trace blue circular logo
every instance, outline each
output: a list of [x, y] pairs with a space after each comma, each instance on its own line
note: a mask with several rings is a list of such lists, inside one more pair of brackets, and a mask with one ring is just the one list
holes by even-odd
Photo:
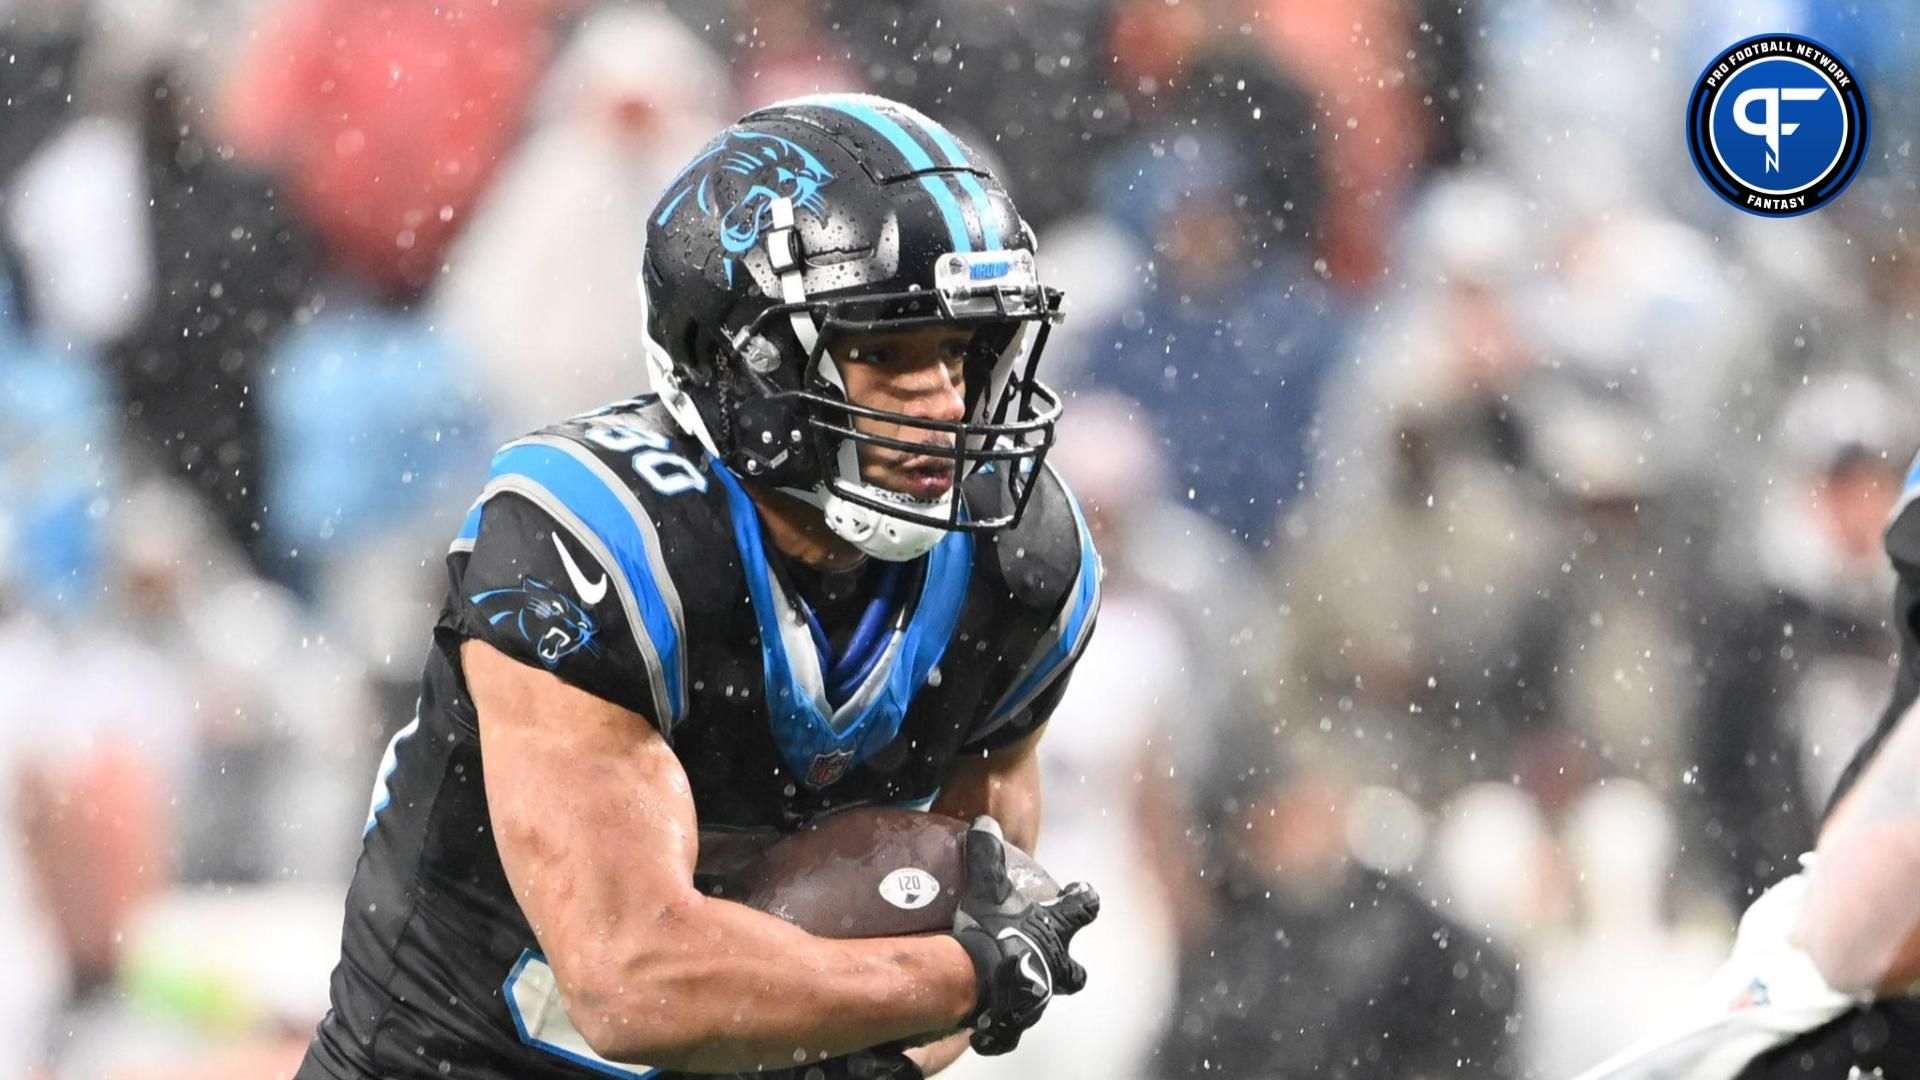
[[1688, 102], [1688, 144], [1696, 168], [1716, 194], [1741, 209], [1761, 216], [1784, 217], [1809, 212], [1836, 198], [1857, 173], [1868, 145], [1867, 101], [1851, 68], [1819, 42], [1798, 35], [1769, 34], [1743, 40], [1723, 51], [1704, 70]]

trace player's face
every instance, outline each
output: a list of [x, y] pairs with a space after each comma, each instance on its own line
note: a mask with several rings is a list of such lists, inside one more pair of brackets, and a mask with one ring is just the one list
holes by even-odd
[[[937, 325], [895, 333], [854, 335], [835, 343], [831, 348], [852, 403], [925, 421], [958, 422], [965, 417], [965, 360], [973, 332], [950, 326]], [[925, 501], [937, 500], [954, 486], [952, 458], [863, 444], [859, 449], [861, 479], [868, 484]], [[892, 422], [855, 418], [855, 430], [948, 451], [954, 444], [954, 436]]]

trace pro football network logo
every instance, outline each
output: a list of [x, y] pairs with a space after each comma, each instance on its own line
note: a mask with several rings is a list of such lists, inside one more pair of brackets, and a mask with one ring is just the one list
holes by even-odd
[[1795, 34], [1767, 34], [1746, 39], [1727, 48], [1706, 66], [1690, 98], [1687, 117], [1689, 148], [1695, 166], [1714, 192], [1738, 208], [1760, 216], [1789, 217], [1815, 210], [1838, 197], [1857, 173], [1868, 147], [1869, 125], [1866, 98], [1851, 68], [1819, 42]]

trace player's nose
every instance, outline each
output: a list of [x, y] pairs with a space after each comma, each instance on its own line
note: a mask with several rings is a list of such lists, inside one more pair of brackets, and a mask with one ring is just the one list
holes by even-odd
[[915, 419], [955, 424], [965, 418], [964, 379], [945, 363], [934, 361], [917, 367], [903, 388], [905, 400], [902, 411]]

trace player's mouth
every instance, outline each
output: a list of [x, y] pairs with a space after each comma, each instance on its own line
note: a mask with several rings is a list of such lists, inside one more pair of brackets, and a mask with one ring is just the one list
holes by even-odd
[[925, 455], [918, 455], [896, 465], [896, 470], [905, 487], [904, 493], [920, 501], [931, 502], [939, 500], [952, 489], [954, 480], [954, 461], [950, 458]]

